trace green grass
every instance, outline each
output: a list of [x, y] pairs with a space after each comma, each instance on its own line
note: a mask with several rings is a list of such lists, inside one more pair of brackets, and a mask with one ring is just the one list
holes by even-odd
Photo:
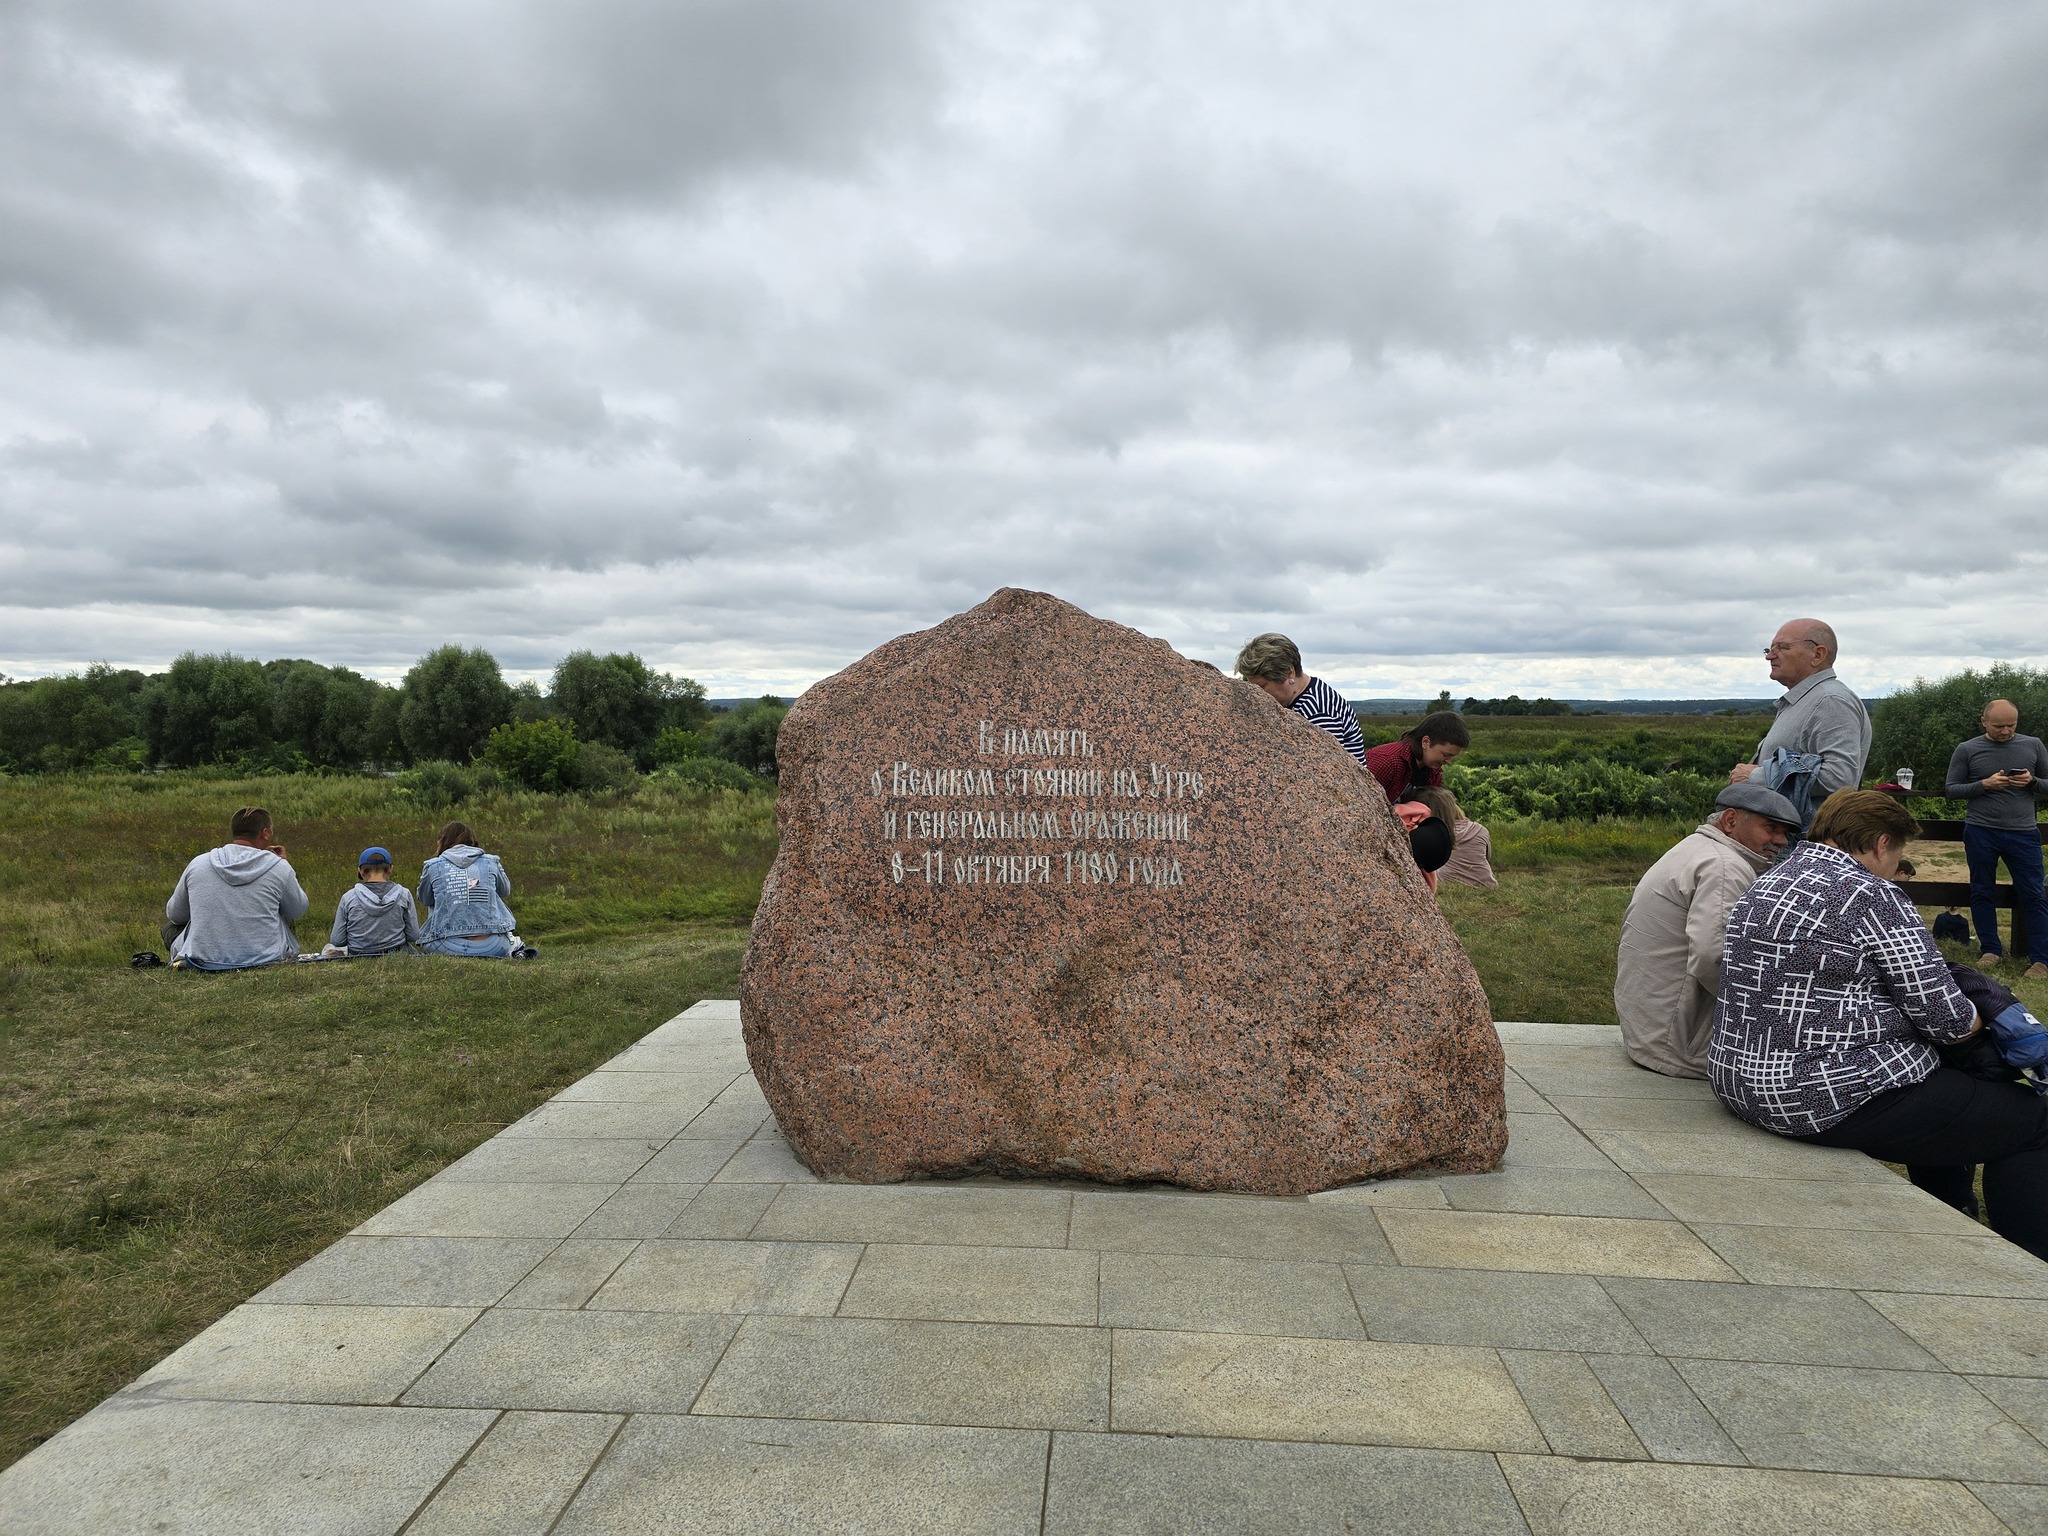
[[749, 921], [775, 846], [774, 802], [770, 795], [662, 788], [653, 780], [630, 796], [589, 800], [524, 793], [496, 793], [437, 814], [412, 803], [391, 779], [286, 775], [235, 781], [172, 773], [155, 776], [0, 776], [0, 963], [111, 964], [141, 949], [160, 949], [161, 912], [181, 870], [194, 854], [227, 841], [226, 820], [240, 804], [264, 805], [313, 905], [298, 929], [302, 945], [313, 950], [325, 939], [336, 902], [355, 880], [355, 859], [370, 844], [386, 846], [397, 860], [396, 877], [414, 885], [441, 823], [455, 817], [472, 824], [488, 849], [501, 855], [514, 886], [512, 906], [524, 937], [542, 947], [591, 942], [677, 921]]
[[532, 965], [414, 959], [289, 967], [229, 976], [18, 964], [0, 969], [0, 1463], [3, 1467], [253, 1293], [666, 1018], [703, 996], [734, 996], [745, 932], [727, 926], [554, 950]]

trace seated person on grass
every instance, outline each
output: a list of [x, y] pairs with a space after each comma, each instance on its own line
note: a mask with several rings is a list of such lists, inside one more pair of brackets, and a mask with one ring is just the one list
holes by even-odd
[[258, 967], [295, 959], [300, 951], [291, 927], [308, 909], [309, 902], [280, 846], [271, 842], [272, 818], [264, 808], [249, 807], [238, 810], [230, 821], [231, 841], [189, 861], [166, 905], [163, 933], [174, 965], [205, 971], [227, 971]]
[[451, 822], [439, 834], [437, 854], [424, 865], [418, 891], [419, 906], [427, 913], [421, 945], [427, 953], [476, 958], [508, 958], [524, 952], [507, 904], [512, 886], [499, 858], [478, 846], [475, 832], [465, 823]]
[[352, 958], [373, 957], [396, 952], [420, 943], [422, 935], [411, 892], [391, 879], [392, 862], [389, 852], [380, 846], [365, 849], [359, 859], [359, 883], [348, 891], [337, 905], [330, 936], [330, 951]]

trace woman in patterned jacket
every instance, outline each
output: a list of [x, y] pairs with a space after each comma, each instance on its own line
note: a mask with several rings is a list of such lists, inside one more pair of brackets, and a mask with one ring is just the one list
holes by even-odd
[[1895, 799], [1876, 791], [1850, 789], [1831, 794], [1817, 813], [1807, 841], [1751, 885], [1732, 908], [1708, 1067], [1714, 1091], [1738, 1117], [1773, 1132], [1908, 1165], [1913, 1183], [1962, 1210], [1972, 1210], [1972, 1169], [1982, 1163], [1988, 1216], [1994, 1231], [2048, 1260], [2048, 1102], [2020, 1084], [1987, 1081], [1941, 1065], [1934, 1043], [1964, 1040], [1983, 1027], [1973, 1007], [1957, 987], [1916, 910], [1892, 880], [1916, 824]]

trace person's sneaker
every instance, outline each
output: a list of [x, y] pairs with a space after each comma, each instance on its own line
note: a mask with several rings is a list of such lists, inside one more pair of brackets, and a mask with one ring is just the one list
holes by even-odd
[[2048, 980], [2048, 965], [2038, 961], [2030, 965], [2023, 974], [2024, 979], [2031, 980]]
[[1978, 960], [1978, 969], [1989, 969], [2003, 965], [2006, 958], [2003, 952], [1981, 951]]

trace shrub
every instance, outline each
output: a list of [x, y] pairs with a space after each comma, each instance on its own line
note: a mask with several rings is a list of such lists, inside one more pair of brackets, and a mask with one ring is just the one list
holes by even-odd
[[630, 756], [616, 748], [600, 742], [584, 742], [579, 745], [574, 772], [574, 787], [591, 792], [628, 792], [637, 785], [640, 777]]
[[1446, 770], [1446, 783], [1468, 816], [1476, 820], [1533, 818], [1556, 821], [1614, 818], [1702, 818], [1711, 811], [1714, 797], [1726, 780], [1684, 770], [1654, 774], [1613, 762], [1593, 760], [1491, 767], [1455, 763]]
[[664, 730], [656, 737], [653, 748], [653, 759], [657, 765], [667, 765], [704, 757], [708, 754], [708, 744], [704, 736], [693, 730], [671, 727]]
[[484, 747], [484, 759], [512, 782], [532, 791], [561, 792], [579, 783], [581, 746], [568, 726], [556, 720], [542, 719], [500, 725], [491, 732]]
[[401, 792], [429, 811], [440, 811], [497, 787], [500, 781], [497, 771], [487, 763], [464, 765], [444, 760], [434, 760], [422, 764], [398, 777], [398, 785]]
[[711, 729], [710, 751], [713, 755], [763, 775], [773, 776], [777, 772], [776, 745], [780, 727], [788, 710], [771, 696], [739, 706], [717, 718]]
[[666, 786], [757, 792], [769, 787], [762, 777], [726, 760], [705, 756], [680, 759], [657, 770], [652, 777], [652, 782]]
[[420, 660], [406, 676], [399, 716], [400, 731], [406, 750], [416, 760], [437, 759], [460, 760], [474, 758], [494, 728], [513, 719], [513, 696], [494, 658], [483, 649], [466, 650], [453, 645], [440, 648]]

